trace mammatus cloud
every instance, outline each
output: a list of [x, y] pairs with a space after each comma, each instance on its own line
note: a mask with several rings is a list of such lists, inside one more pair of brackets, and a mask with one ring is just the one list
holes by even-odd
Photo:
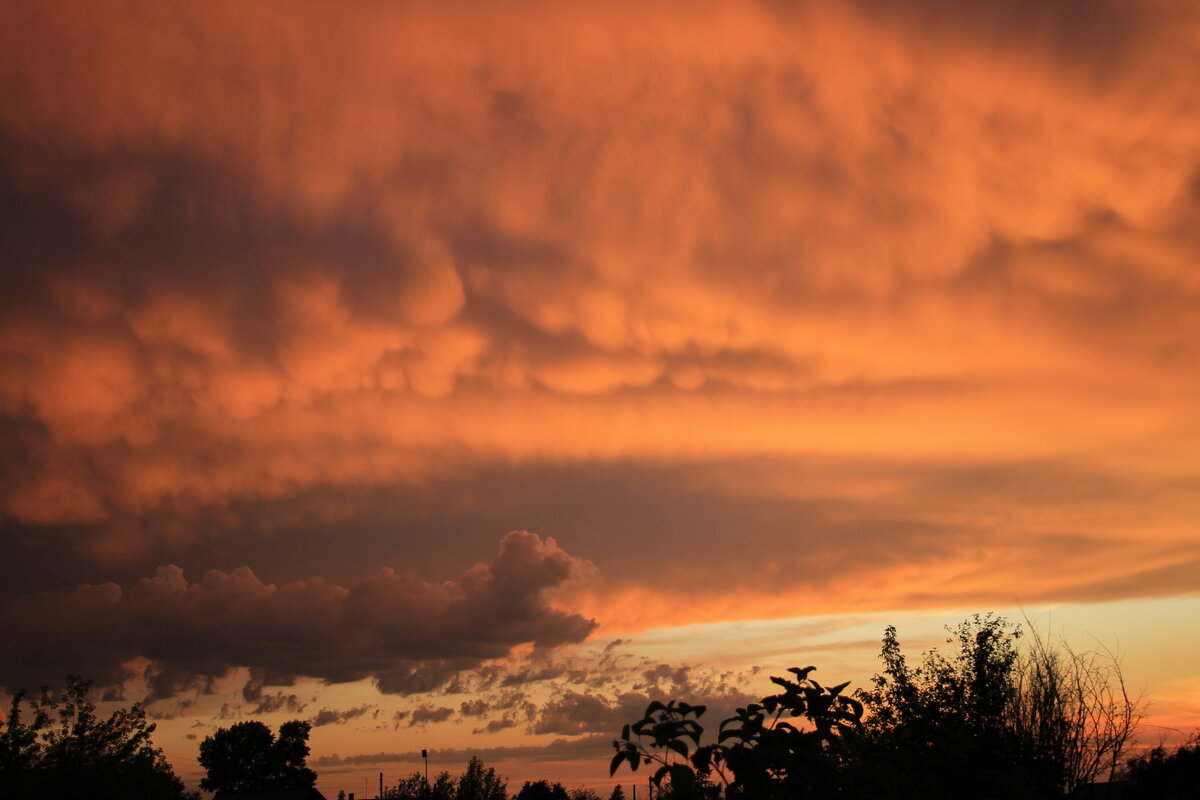
[[374, 676], [382, 692], [393, 691], [390, 675], [408, 672], [427, 660], [467, 667], [505, 655], [516, 645], [527, 643], [546, 648], [583, 640], [596, 626], [593, 621], [549, 607], [542, 593], [568, 580], [584, 564], [549, 540], [524, 531], [507, 534], [494, 561], [470, 568], [458, 581], [433, 582], [386, 568], [345, 588], [317, 578], [279, 586], [263, 584], [247, 567], [230, 573], [209, 572], [197, 583], [189, 583], [177, 567], [167, 567], [123, 590], [115, 585], [83, 586], [69, 593], [49, 593], [20, 597], [3, 610], [9, 644], [0, 663], [0, 683], [10, 691], [70, 672], [85, 674], [103, 683], [122, 680], [124, 666], [136, 658], [149, 658], [148, 678], [154, 697], [168, 696], [188, 686], [221, 677], [234, 667], [247, 666], [254, 672], [242, 695], [248, 700], [291, 708], [290, 699], [262, 695], [263, 681], [286, 683], [299, 674], [338, 683]]
[[[682, 481], [663, 524], [609, 524], [606, 514], [626, 506], [600, 491], [551, 514], [602, 542], [610, 592], [579, 601], [618, 626], [787, 613], [860, 600], [863, 581], [881, 588], [861, 602], [877, 607], [998, 597], [1113, 597], [1187, 588], [1193, 574], [1200, 328], [1200, 114], [1195, 103], [1196, 9], [1153, 3], [1040, 4], [698, 3], [580, 10], [545, 1], [518, 15], [486, 5], [465, 16], [432, 7], [382, 5], [345, 12], [316, 5], [102, 6], [88, 3], [6, 4], [0, 26], [22, 35], [0, 51], [0, 207], [7, 232], [0, 246], [0, 506], [13, 574], [38, 554], [69, 552], [93, 570], [186, 562], [173, 554], [324, 520], [330, 527], [363, 525], [362, 495], [404, 488], [422, 510], [447, 485], [458, 495], [425, 518], [525, 516], [476, 471], [575, 465], [580, 486], [597, 465], [660, 465]], [[1080, 470], [1113, 477], [1130, 503], [1031, 514], [1008, 476], [1035, 464], [1061, 465], [1048, 487], [1069, 494]], [[388, 692], [426, 692], [477, 657], [443, 652], [363, 667]], [[709, 464], [786, 465], [749, 488], [736, 475], [710, 487]], [[685, 607], [708, 569], [755, 577]], [[128, 608], [128, 596], [98, 584], [71, 602]], [[808, 465], [840, 460], [863, 477], [833, 486]], [[694, 562], [648, 580], [642, 565], [666, 563], [672, 545]], [[165, 687], [220, 664], [157, 673]], [[705, 545], [679, 545], [675, 516]], [[82, 634], [86, 652], [126, 651]], [[254, 579], [227, 569], [221, 580], [253, 589]], [[924, 469], [962, 480], [913, 480]], [[46, 567], [44, 581], [80, 582]], [[459, 533], [430, 549], [456, 550]]]
[[[4, 509], [23, 522], [87, 525], [177, 502], [224, 503], [235, 497], [275, 496], [318, 482], [405, 478], [448, 441], [520, 458], [692, 450], [693, 425], [719, 415], [738, 422], [710, 430], [707, 446], [722, 452], [801, 447], [817, 434], [789, 435], [784, 419], [838, 422], [822, 398], [844, 391], [861, 404], [853, 422], [881, 447], [901, 420], [929, 422], [927, 400], [975, 425], [971, 409], [1002, 384], [1013, 408], [1028, 404], [1021, 382], [1057, 373], [1055, 389], [1040, 381], [1038, 399], [1053, 416], [1089, 395], [1098, 415], [1120, 412], [1101, 389], [1136, 376], [1146, 386], [1118, 405], [1171, 416], [1170, 390], [1196, 391], [1195, 380], [1173, 368], [1194, 354], [1192, 308], [1197, 114], [1188, 101], [1196, 63], [1183, 26], [1159, 6], [1103, 5], [1081, 27], [1035, 5], [1015, 14], [968, 11], [931, 8], [708, 6], [682, 28], [673, 13], [618, 12], [585, 22], [548, 3], [521, 20], [488, 8], [469, 29], [434, 12], [380, 7], [349, 16], [270, 5], [231, 16], [205, 5], [109, 23], [108, 12], [86, 5], [6, 9], [6, 28], [27, 34], [0, 62], [11, 88], [0, 122], [6, 143], [2, 193], [20, 234], [6, 244], [3, 409], [19, 425], [24, 477], [10, 485]], [[644, 420], [600, 435], [571, 427], [593, 417]], [[235, 63], [214, 71], [202, 55], [219, 46]], [[597, 24], [624, 36], [606, 45], [591, 36]], [[986, 438], [993, 448], [1015, 433], [1015, 425]], [[320, 61], [338, 52], [337, 71]]]

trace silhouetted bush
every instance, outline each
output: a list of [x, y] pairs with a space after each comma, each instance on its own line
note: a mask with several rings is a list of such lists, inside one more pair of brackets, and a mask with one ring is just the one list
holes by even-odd
[[[716, 744], [700, 745], [703, 730], [698, 720], [708, 709], [683, 702], [651, 702], [644, 718], [624, 727], [610, 767], [610, 775], [624, 762], [636, 771], [640, 764], [658, 765], [651, 779], [663, 797], [676, 798], [736, 797], [766, 800], [836, 793], [840, 787], [840, 768], [845, 762], [849, 752], [845, 739], [859, 730], [864, 707], [858, 700], [841, 695], [849, 683], [827, 688], [808, 676], [816, 668], [792, 669], [793, 679], [771, 678], [783, 691], [737, 710], [735, 716], [722, 721]], [[790, 721], [801, 717], [800, 725]]]

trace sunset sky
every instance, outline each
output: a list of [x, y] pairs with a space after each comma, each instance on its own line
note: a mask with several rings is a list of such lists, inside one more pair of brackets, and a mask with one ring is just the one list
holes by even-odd
[[818, 678], [867, 682], [887, 623], [915, 653], [943, 638], [942, 627], [978, 610], [1030, 616], [1043, 630], [1123, 654], [1126, 678], [1153, 702], [1145, 742], [1200, 726], [1200, 183], [1200, 8], [1185, 2], [528, 2], [501, 3], [6, 2], [0, 5], [0, 690], [34, 689], [75, 672], [97, 681], [114, 704], [146, 699], [174, 768], [194, 786], [198, 740], [241, 719], [312, 720], [311, 759], [326, 795], [414, 772], [421, 747], [431, 748], [431, 770], [458, 769], [475, 752], [507, 776], [606, 785], [611, 738], [658, 695], [729, 705], [769, 691], [769, 671], [815, 663]]

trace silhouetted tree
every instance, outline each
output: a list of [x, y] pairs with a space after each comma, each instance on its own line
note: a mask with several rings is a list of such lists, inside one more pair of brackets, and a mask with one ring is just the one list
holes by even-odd
[[1126, 765], [1124, 798], [1131, 800], [1193, 800], [1200, 795], [1200, 731], [1196, 731], [1189, 741], [1172, 752], [1160, 745], [1151, 749], [1143, 755], [1130, 759]]
[[552, 784], [545, 779], [533, 782], [526, 781], [516, 796], [516, 800], [571, 800], [564, 786], [557, 782]]
[[949, 656], [932, 649], [915, 666], [908, 663], [893, 626], [886, 628], [880, 657], [885, 669], [873, 678], [874, 689], [855, 693], [870, 710], [864, 741], [859, 743], [858, 759], [851, 777], [859, 794], [883, 797], [915, 794], [932, 799], [993, 796], [1034, 796], [1034, 778], [1016, 758], [1016, 750], [1005, 719], [1015, 695], [1019, 629], [1001, 617], [976, 615], [958, 626], [947, 640], [958, 650]]
[[[422, 773], [415, 772], [384, 791], [383, 796], [384, 800], [455, 800], [466, 773], [455, 780], [448, 772], [444, 771], [435, 776], [432, 786]], [[500, 795], [495, 795], [500, 800], [506, 797], [504, 793], [505, 788], [502, 778], [494, 778], [494, 770], [483, 771], [480, 763], [481, 778], [491, 772], [494, 779], [500, 781]], [[476, 779], [470, 778], [467, 783], [473, 783]], [[486, 783], [481, 779], [479, 785]]]
[[497, 774], [494, 768], [490, 767], [485, 769], [483, 763], [479, 758], [473, 757], [469, 763], [466, 770], [458, 779], [455, 791], [455, 800], [507, 800], [507, 786], [505, 780]]
[[402, 778], [397, 784], [386, 789], [382, 795], [383, 800], [422, 800], [431, 796], [430, 787], [424, 776], [417, 771], [405, 778]]
[[38, 700], [31, 702], [32, 720], [27, 724], [22, 722], [23, 692], [17, 692], [0, 734], [0, 797], [84, 797], [101, 799], [135, 797], [150, 800], [181, 800], [199, 797], [186, 791], [159, 749], [150, 741], [156, 725], [149, 723], [140, 704], [116, 711], [106, 719], [100, 718], [88, 697], [91, 683], [76, 676], [67, 676], [67, 686], [56, 701], [46, 689]]
[[313, 787], [318, 775], [305, 764], [309, 751], [307, 740], [311, 727], [308, 722], [294, 720], [281, 724], [278, 739], [264, 723], [254, 720], [219, 729], [201, 743], [198, 761], [208, 774], [200, 783], [202, 789], [232, 793], [272, 791]]
[[456, 788], [456, 782], [447, 771], [443, 771], [435, 777], [432, 787], [430, 787], [430, 797], [433, 800], [454, 800], [454, 795]]
[[610, 795], [609, 800], [626, 800], [626, 796], [621, 785], [615, 785], [611, 794]]

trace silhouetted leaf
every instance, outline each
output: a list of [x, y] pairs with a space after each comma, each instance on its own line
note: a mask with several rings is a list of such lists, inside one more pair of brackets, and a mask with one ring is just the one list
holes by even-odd
[[670, 765], [669, 772], [672, 789], [681, 793], [687, 793], [695, 785], [695, 775], [693, 771], [685, 765], [679, 764]]

